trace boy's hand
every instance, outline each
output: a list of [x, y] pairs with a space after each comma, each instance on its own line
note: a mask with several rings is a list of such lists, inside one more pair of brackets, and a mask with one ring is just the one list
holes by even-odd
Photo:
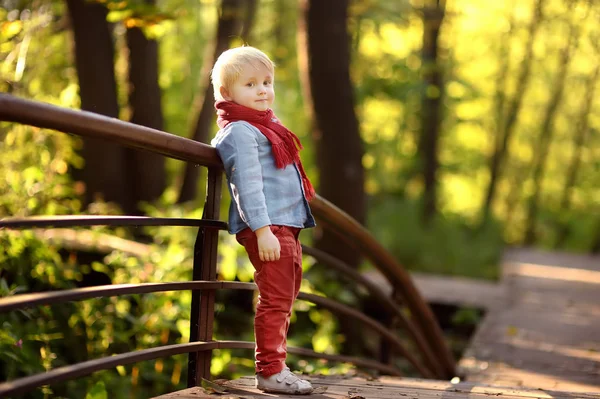
[[258, 229], [255, 232], [257, 237], [257, 241], [260, 260], [264, 262], [269, 261], [274, 261], [280, 259], [280, 243], [276, 236], [272, 232], [269, 225]]

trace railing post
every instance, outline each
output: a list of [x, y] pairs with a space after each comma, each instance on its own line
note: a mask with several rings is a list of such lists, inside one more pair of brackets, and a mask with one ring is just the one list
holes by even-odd
[[[214, 300], [215, 294], [214, 290], [205, 291], [193, 290], [192, 295], [190, 335], [190, 342], [197, 341], [211, 341], [213, 337], [214, 309]], [[216, 280], [216, 270], [218, 235], [218, 229], [205, 229], [200, 228], [198, 234], [194, 248], [193, 280], [199, 280], [212, 281]], [[216, 168], [209, 168], [208, 172], [206, 201], [204, 206], [203, 219], [219, 220], [221, 194], [222, 174], [221, 170]], [[210, 368], [212, 356], [212, 351], [201, 351], [190, 354], [188, 364], [188, 387], [199, 386], [202, 378], [210, 379]]]

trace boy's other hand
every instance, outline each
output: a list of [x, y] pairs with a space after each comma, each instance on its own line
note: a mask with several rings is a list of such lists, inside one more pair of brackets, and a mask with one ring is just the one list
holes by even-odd
[[278, 239], [272, 232], [269, 226], [265, 226], [256, 230], [255, 233], [257, 237], [257, 241], [260, 260], [264, 262], [269, 261], [275, 261], [280, 259], [280, 243]]

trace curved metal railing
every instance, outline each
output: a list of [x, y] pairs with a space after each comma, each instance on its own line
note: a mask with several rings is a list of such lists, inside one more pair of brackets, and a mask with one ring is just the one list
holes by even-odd
[[[254, 342], [236, 341], [213, 341], [211, 342], [193, 342], [163, 346], [96, 359], [54, 369], [46, 373], [38, 374], [2, 384], [3, 389], [0, 394], [20, 394], [30, 391], [34, 387], [58, 383], [89, 375], [97, 371], [104, 370], [120, 366], [158, 358], [193, 352], [210, 351], [217, 349], [246, 349], [253, 350], [255, 346]], [[383, 372], [393, 376], [401, 376], [396, 368], [367, 359], [346, 356], [323, 354], [301, 348], [288, 347], [287, 352], [303, 356], [350, 363]]]
[[[16, 122], [83, 136], [99, 138], [203, 166], [208, 168], [207, 195], [202, 219], [158, 218], [123, 216], [80, 216], [42, 217], [0, 220], [0, 227], [17, 228], [111, 225], [165, 225], [198, 227], [198, 234], [194, 249], [193, 281], [182, 282], [109, 285], [51, 292], [21, 294], [0, 299], [0, 313], [28, 307], [118, 295], [151, 293], [165, 291], [192, 290], [190, 343], [165, 346], [101, 358], [0, 384], [0, 396], [24, 392], [49, 383], [62, 381], [121, 365], [189, 352], [188, 375], [188, 386], [198, 385], [201, 378], [210, 378], [211, 350], [219, 348], [254, 348], [254, 344], [250, 342], [212, 340], [214, 313], [214, 291], [218, 289], [256, 289], [255, 284], [248, 283], [216, 281], [216, 262], [218, 231], [226, 228], [226, 223], [219, 220], [222, 164], [214, 149], [204, 144], [156, 130], [88, 112], [68, 109], [0, 94], [0, 121]], [[425, 378], [448, 378], [455, 375], [455, 363], [432, 312], [417, 290], [408, 274], [365, 228], [325, 199], [318, 196], [311, 203], [311, 208], [321, 224], [361, 249], [362, 253], [385, 275], [402, 298], [400, 305], [353, 269], [327, 254], [312, 248], [304, 247], [305, 253], [342, 272], [344, 276], [363, 286], [390, 313], [413, 340], [420, 355], [416, 356], [407, 350], [395, 332], [371, 318], [345, 305], [317, 295], [301, 293], [298, 299], [310, 301], [335, 313], [353, 318], [376, 332], [413, 366]], [[393, 375], [400, 375], [400, 370], [390, 365], [367, 359], [320, 353], [300, 348], [288, 348], [290, 353], [298, 353], [307, 356], [352, 363]], [[402, 307], [409, 309], [410, 317], [405, 316]]]

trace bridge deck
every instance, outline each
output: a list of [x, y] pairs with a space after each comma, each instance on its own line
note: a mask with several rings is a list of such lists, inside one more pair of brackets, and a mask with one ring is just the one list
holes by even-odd
[[582, 392], [600, 392], [600, 257], [554, 254], [519, 250], [506, 254], [502, 282], [506, 296], [500, 305], [489, 311], [475, 334], [470, 346], [459, 363], [459, 367], [468, 381], [476, 383]]
[[[477, 282], [453, 278], [443, 281], [435, 277], [415, 275], [415, 281], [426, 298], [452, 302], [456, 296], [459, 305], [474, 306], [478, 303], [488, 311], [459, 364], [459, 370], [464, 380], [457, 384], [443, 381], [384, 377], [373, 380], [353, 378], [313, 376], [308, 378], [321, 392], [306, 397], [365, 399], [390, 398], [394, 397], [451, 399], [496, 397], [507, 398], [563, 398], [600, 399], [600, 257], [581, 257], [564, 254], [546, 254], [538, 252], [514, 250], [505, 255], [501, 282], [493, 288], [489, 282]], [[228, 392], [221, 395], [229, 398], [290, 397], [294, 396], [265, 394], [255, 389], [253, 377], [244, 377], [237, 380], [225, 382]], [[199, 387], [159, 396], [155, 399], [192, 399], [214, 397]], [[476, 300], [483, 295], [494, 300]]]
[[192, 388], [181, 391], [160, 396], [153, 399], [187, 399], [214, 398], [243, 399], [276, 397], [283, 398], [309, 398], [385, 399], [398, 398], [415, 399], [460, 399], [464, 398], [481, 399], [493, 397], [507, 399], [543, 398], [552, 399], [600, 399], [600, 393], [573, 393], [550, 390], [528, 389], [495, 387], [465, 382], [454, 384], [442, 381], [402, 378], [383, 377], [376, 380], [368, 380], [361, 378], [324, 377], [308, 377], [316, 388], [317, 393], [306, 396], [276, 395], [263, 393], [254, 387], [254, 379], [250, 377], [244, 377], [236, 380], [229, 381], [224, 384], [227, 391], [219, 395], [207, 393], [203, 388]]

